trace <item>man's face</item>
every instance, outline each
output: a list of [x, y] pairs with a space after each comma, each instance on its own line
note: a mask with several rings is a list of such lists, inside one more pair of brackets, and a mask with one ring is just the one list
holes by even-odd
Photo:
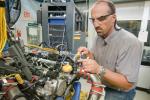
[[95, 5], [92, 10], [91, 13], [91, 17], [93, 18], [90, 18], [92, 21], [98, 36], [100, 36], [104, 38], [105, 38], [112, 32], [114, 28], [114, 24], [116, 17], [114, 14], [109, 13], [110, 11], [110, 10], [107, 4], [105, 3], [102, 3]]

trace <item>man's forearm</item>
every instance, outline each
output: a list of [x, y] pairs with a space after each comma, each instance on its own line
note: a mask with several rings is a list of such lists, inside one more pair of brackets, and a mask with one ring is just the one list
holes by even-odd
[[112, 86], [118, 88], [125, 90], [129, 90], [133, 85], [134, 84], [129, 83], [125, 76], [118, 73], [113, 72], [107, 69], [106, 68], [106, 72], [104, 76], [103, 77], [104, 82], [105, 81]]

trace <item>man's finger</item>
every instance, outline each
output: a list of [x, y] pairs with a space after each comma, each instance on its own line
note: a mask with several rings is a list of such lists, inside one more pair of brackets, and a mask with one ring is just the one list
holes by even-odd
[[78, 62], [87, 62], [87, 59], [79, 59]]
[[82, 63], [84, 60], [85, 59], [80, 59], [76, 62]]

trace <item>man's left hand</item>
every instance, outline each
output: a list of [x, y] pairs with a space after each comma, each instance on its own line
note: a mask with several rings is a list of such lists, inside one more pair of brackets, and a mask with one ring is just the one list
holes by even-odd
[[91, 59], [83, 59], [82, 61], [81, 59], [82, 65], [82, 67], [85, 72], [88, 72], [94, 74], [98, 74], [100, 70], [100, 65], [98, 64], [97, 63], [95, 60]]

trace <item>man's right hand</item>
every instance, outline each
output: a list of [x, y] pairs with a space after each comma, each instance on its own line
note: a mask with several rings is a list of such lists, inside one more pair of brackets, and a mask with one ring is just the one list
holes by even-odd
[[84, 47], [79, 47], [78, 49], [78, 53], [82, 54], [80, 55], [85, 55], [90, 58], [93, 59], [93, 55], [88, 48]]
[[79, 53], [83, 55], [85, 54], [86, 56], [88, 54], [89, 50], [85, 47], [79, 47], [78, 50]]

